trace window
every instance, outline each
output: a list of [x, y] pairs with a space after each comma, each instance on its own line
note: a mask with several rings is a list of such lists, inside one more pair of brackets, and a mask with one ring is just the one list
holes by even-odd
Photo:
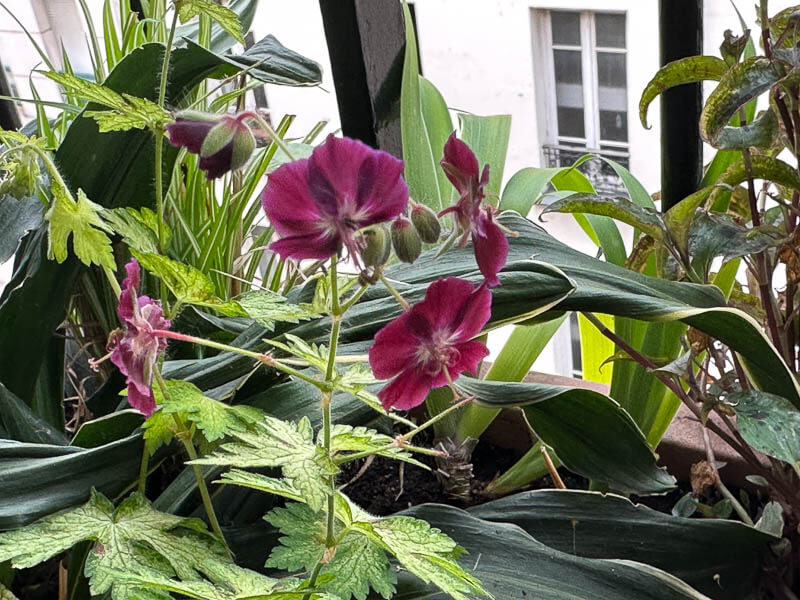
[[[540, 120], [543, 132], [543, 157], [547, 166], [567, 166], [588, 151], [602, 155], [628, 166], [628, 124], [626, 50], [626, 16], [620, 13], [612, 13], [536, 10], [533, 15], [538, 75], [543, 83], [538, 86], [539, 106], [545, 118]], [[619, 192], [622, 186], [613, 171], [603, 161], [590, 161], [586, 170], [598, 191]]]

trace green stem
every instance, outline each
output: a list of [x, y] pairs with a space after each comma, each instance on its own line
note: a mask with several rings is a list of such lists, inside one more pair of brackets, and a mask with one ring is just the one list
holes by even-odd
[[436, 456], [441, 456], [441, 452], [434, 450], [430, 450], [406, 445], [406, 442], [410, 440], [416, 435], [467, 404], [472, 401], [475, 397], [467, 397], [449, 407], [416, 428], [401, 436], [391, 443], [369, 450], [351, 454], [341, 458], [338, 463], [346, 462], [375, 454], [396, 448], [405, 448], [413, 451]]
[[386, 278], [383, 273], [382, 270], [378, 270], [378, 276], [381, 282], [385, 285], [387, 289], [401, 305], [405, 311], [410, 309], [410, 305], [399, 293], [391, 284]]
[[[337, 256], [332, 256], [329, 274], [331, 283], [332, 303], [331, 315], [332, 323], [329, 341], [328, 358], [325, 380], [326, 384], [330, 385], [336, 374], [335, 362], [342, 315], [342, 309], [339, 303], [337, 271]], [[336, 496], [335, 479], [333, 474], [326, 479], [329, 487], [327, 501], [326, 538], [326, 554], [328, 548], [335, 548], [336, 544], [335, 527], [335, 500]], [[326, 451], [332, 460], [331, 442], [332, 416], [331, 412], [332, 390], [323, 392], [321, 405], [323, 420], [323, 444]], [[325, 558], [325, 554], [316, 564], [309, 579], [309, 587], [314, 588]], [[310, 599], [310, 593], [303, 598], [306, 600]]]
[[341, 308], [342, 315], [345, 312], [357, 302], [366, 291], [369, 285], [363, 284], [360, 289], [349, 298]]
[[146, 482], [149, 464], [149, 452], [146, 442], [144, 442], [142, 456], [140, 464], [140, 469], [137, 482], [137, 491], [143, 496], [145, 496], [146, 488]]
[[[156, 200], [158, 219], [157, 228], [159, 253], [164, 254], [166, 250], [166, 234], [164, 223], [163, 172], [163, 131], [154, 131], [155, 137], [155, 160], [154, 171]], [[157, 105], [162, 108], [165, 103], [165, 99], [171, 52], [175, 32], [178, 20], [178, 11], [175, 9], [164, 52]], [[167, 288], [165, 282], [161, 280], [160, 295], [162, 302], [166, 306], [167, 296]]]
[[[227, 544], [216, 516], [211, 498], [200, 466], [196, 464], [191, 464], [201, 496], [203, 504], [213, 532], [215, 533], [227, 548]], [[179, 415], [176, 412], [173, 416], [177, 429], [176, 436], [182, 442], [191, 462], [197, 460], [198, 456], [192, 441], [190, 432], [186, 427]], [[169, 398], [165, 382], [158, 368], [154, 369], [154, 376], [165, 399]]]
[[327, 383], [313, 378], [285, 364], [279, 360], [264, 354], [197, 337], [167, 330], [153, 330], [153, 334], [157, 336], [192, 343], [224, 351], [231, 352], [254, 359], [258, 361], [311, 384], [323, 391], [328, 391], [329, 387]]

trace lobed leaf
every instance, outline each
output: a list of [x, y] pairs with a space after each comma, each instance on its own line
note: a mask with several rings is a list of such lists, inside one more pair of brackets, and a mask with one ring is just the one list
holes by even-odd
[[276, 322], [298, 323], [302, 320], [307, 320], [319, 316], [317, 312], [310, 310], [307, 306], [289, 303], [283, 296], [266, 290], [252, 290], [244, 293], [236, 297], [236, 301], [249, 316], [268, 331], [273, 331]]
[[79, 189], [77, 195], [77, 201], [72, 199], [64, 188], [58, 184], [54, 184], [52, 204], [45, 216], [48, 226], [48, 256], [60, 263], [65, 261], [68, 253], [67, 244], [71, 235], [74, 254], [86, 265], [96, 264], [113, 270], [115, 266], [110, 240], [106, 234], [110, 230], [99, 216], [100, 207], [89, 201], [84, 192]]
[[215, 22], [238, 42], [244, 45], [244, 33], [238, 15], [228, 8], [218, 4], [211, 0], [175, 0], [175, 2], [181, 23], [184, 23], [190, 19], [201, 14], [205, 15]]

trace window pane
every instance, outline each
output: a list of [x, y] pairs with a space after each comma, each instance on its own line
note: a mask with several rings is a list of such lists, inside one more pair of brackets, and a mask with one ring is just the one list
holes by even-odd
[[600, 127], [600, 138], [604, 140], [623, 142], [628, 142], [627, 119], [627, 112], [619, 111], [609, 111], [600, 109], [599, 113]]
[[560, 136], [585, 137], [584, 117], [583, 84], [581, 58], [581, 52], [570, 50], [554, 50], [554, 60], [558, 130]]
[[551, 17], [552, 35], [553, 43], [557, 45], [568, 45], [581, 46], [580, 35], [580, 14], [575, 12], [565, 12], [551, 11]]
[[625, 23], [625, 15], [619, 14], [599, 14], [595, 14], [596, 38], [597, 47], [626, 48]]
[[627, 93], [626, 58], [625, 54], [597, 52], [599, 118], [600, 124], [600, 139], [604, 140], [624, 142], [628, 142], [627, 119]]

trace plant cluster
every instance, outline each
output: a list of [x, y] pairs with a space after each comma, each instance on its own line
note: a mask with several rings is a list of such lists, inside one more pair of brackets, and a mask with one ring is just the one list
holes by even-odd
[[[779, 156], [800, 157], [800, 87], [797, 80], [797, 19], [792, 9], [769, 18], [766, 0], [759, 5], [762, 57], [748, 35], [726, 33], [719, 57], [692, 57], [664, 66], [644, 90], [639, 111], [644, 126], [650, 102], [671, 86], [710, 79], [718, 82], [700, 118], [703, 139], [718, 150], [697, 192], [664, 212], [625, 167], [607, 160], [628, 191], [624, 198], [600, 196], [580, 168], [592, 155], [566, 168], [520, 170], [501, 188], [511, 118], [460, 114], [458, 129], [440, 92], [420, 75], [410, 15], [404, 3], [406, 42], [401, 101], [403, 160], [341, 135], [316, 143], [324, 123], [300, 139], [287, 139], [291, 117], [274, 125], [266, 113], [246, 105], [247, 93], [264, 84], [314, 85], [320, 68], [269, 36], [240, 52], [256, 1], [150, 0], [138, 14], [123, 0], [118, 25], [106, 0], [102, 49], [92, 30], [93, 81], [76, 76], [65, 53], [60, 71], [42, 54], [47, 76], [62, 87], [65, 103], [36, 102], [38, 119], [18, 132], [0, 131], [0, 261], [16, 255], [15, 275], [0, 299], [0, 382], [0, 596], [8, 599], [27, 569], [57, 559], [60, 598], [331, 600], [357, 598], [601, 597], [611, 599], [796, 598], [800, 475], [798, 321], [800, 174]], [[427, 469], [457, 506], [476, 503], [473, 449], [501, 411], [524, 416], [531, 449], [480, 492], [501, 497], [549, 474], [555, 488], [522, 492], [469, 508], [426, 503], [389, 516], [370, 514], [349, 497], [347, 486], [377, 461], [397, 461], [403, 467]], [[706, 444], [706, 459], [693, 467], [692, 488], [667, 515], [628, 500], [675, 490], [675, 476], [659, 465], [655, 449], [681, 403], [693, 413]], [[579, 313], [584, 378], [610, 386], [608, 395], [586, 386], [523, 381], [536, 358], [570, 312]], [[597, 259], [555, 240], [526, 216], [546, 198], [544, 212], [571, 212], [598, 247]], [[741, 455], [756, 493], [728, 488], [710, 442], [709, 431]], [[509, 324], [514, 328], [492, 366], [483, 369], [488, 331]], [[592, 491], [564, 489], [563, 469], [587, 480]], [[616, 220], [634, 227], [629, 252]], [[763, 94], [770, 103], [758, 114], [755, 101]], [[61, 111], [48, 119], [45, 104]]]

